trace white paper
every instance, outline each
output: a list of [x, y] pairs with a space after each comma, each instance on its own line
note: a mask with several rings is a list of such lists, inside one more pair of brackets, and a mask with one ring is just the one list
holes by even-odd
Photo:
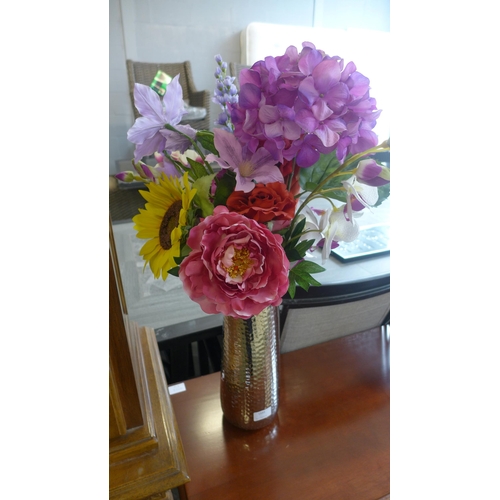
[[271, 407], [269, 407], [261, 411], [255, 412], [254, 413], [253, 418], [254, 416], [254, 421], [258, 421], [266, 418], [270, 416], [271, 414]]
[[169, 394], [172, 395], [181, 392], [186, 391], [186, 387], [184, 383], [180, 383], [168, 387]]

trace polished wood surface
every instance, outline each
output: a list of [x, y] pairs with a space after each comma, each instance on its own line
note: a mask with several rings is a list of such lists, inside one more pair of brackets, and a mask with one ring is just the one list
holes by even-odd
[[167, 388], [153, 330], [128, 322], [127, 327], [131, 348], [132, 360], [135, 365], [141, 405], [145, 424], [131, 429], [118, 438], [110, 438], [109, 498], [115, 500], [132, 500], [155, 499], [164, 498], [167, 490], [180, 486], [189, 480], [184, 452]]
[[109, 498], [115, 500], [148, 500], [173, 499], [168, 490], [182, 485], [189, 480], [184, 452], [168, 392], [155, 334], [153, 329], [139, 326], [125, 316], [116, 278], [117, 264], [110, 247], [109, 291], [110, 297], [109, 326]]
[[110, 250], [109, 263], [109, 337], [110, 401], [110, 437], [116, 437], [125, 433], [127, 429], [133, 428], [143, 424], [143, 419], [131, 361], [125, 325], [122, 312], [122, 308], [116, 276], [120, 274], [115, 271], [112, 253]]
[[186, 391], [171, 395], [192, 481], [184, 486], [189, 500], [235, 500], [258, 499], [275, 500], [288, 499], [329, 500], [336, 499], [377, 500], [389, 494], [389, 376], [389, 339], [386, 330], [377, 328], [366, 332], [351, 335], [281, 355], [280, 404], [276, 420], [268, 427], [255, 431], [242, 431], [223, 420], [219, 395], [219, 372], [185, 382]]

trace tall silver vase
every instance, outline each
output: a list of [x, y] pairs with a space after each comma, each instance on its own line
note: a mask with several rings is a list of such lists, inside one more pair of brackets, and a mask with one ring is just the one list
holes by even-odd
[[272, 422], [278, 410], [279, 394], [279, 324], [278, 309], [270, 305], [260, 313], [247, 320], [225, 316], [223, 320], [223, 350], [221, 366], [221, 404], [224, 416], [230, 423], [240, 428], [249, 430], [258, 429], [266, 426]]

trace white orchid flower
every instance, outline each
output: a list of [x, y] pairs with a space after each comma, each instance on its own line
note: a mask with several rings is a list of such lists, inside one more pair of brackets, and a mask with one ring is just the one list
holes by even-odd
[[353, 220], [353, 209], [351, 195], [358, 201], [361, 207], [355, 207], [354, 210], [359, 211], [366, 207], [371, 211], [371, 207], [375, 205], [378, 200], [378, 191], [377, 187], [371, 186], [358, 182], [354, 175], [342, 183], [347, 192], [347, 215], [349, 220]]
[[[355, 240], [359, 234], [359, 226], [354, 218], [352, 217], [348, 220], [345, 214], [345, 205], [338, 208], [336, 206], [329, 215], [328, 220], [328, 224], [326, 228], [323, 232], [325, 239], [322, 250], [323, 264], [329, 257], [333, 242], [337, 243], [341, 241], [349, 242]], [[358, 217], [362, 214], [354, 214], [354, 217]]]
[[317, 209], [307, 206], [306, 206], [300, 216], [299, 221], [305, 218], [306, 220], [304, 228], [304, 234], [300, 237], [300, 241], [314, 239], [314, 242], [311, 248], [316, 247], [319, 242], [324, 238], [323, 231], [326, 227], [329, 210]]
[[[306, 223], [304, 229], [305, 234], [301, 236], [300, 240], [306, 240], [315, 239], [311, 249], [314, 249], [322, 240], [322, 259], [324, 264], [329, 257], [333, 242], [346, 241], [346, 242], [353, 241], [358, 237], [359, 231], [359, 227], [353, 217], [350, 221], [346, 218], [345, 211], [346, 204], [339, 207], [330, 207], [326, 209], [317, 209], [307, 206], [303, 210], [301, 217], [306, 219]], [[362, 214], [354, 214], [354, 217], [358, 217]]]

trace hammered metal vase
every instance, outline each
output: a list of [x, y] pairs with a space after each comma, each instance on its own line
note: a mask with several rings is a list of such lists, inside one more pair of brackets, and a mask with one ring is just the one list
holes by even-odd
[[279, 326], [278, 311], [276, 307], [269, 306], [260, 313], [247, 320], [224, 316], [223, 321], [223, 349], [221, 367], [221, 404], [224, 416], [230, 423], [240, 428], [249, 430], [258, 429], [266, 426], [272, 422], [278, 410], [279, 394]]

